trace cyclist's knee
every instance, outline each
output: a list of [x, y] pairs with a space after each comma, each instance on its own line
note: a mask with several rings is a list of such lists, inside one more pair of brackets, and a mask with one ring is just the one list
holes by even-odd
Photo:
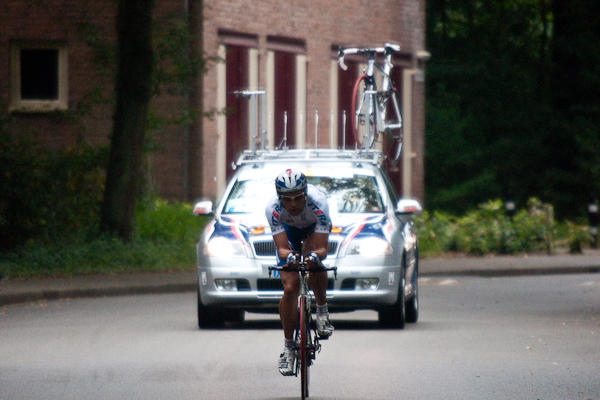
[[289, 284], [289, 282], [286, 286], [285, 284], [283, 288], [284, 289], [283, 296], [284, 299], [291, 299], [295, 301], [297, 298], [299, 294], [299, 285]]
[[281, 273], [281, 280], [283, 287], [283, 297], [287, 299], [288, 298], [296, 299], [299, 293], [300, 289], [300, 283], [299, 278], [297, 273], [290, 274], [286, 273]]

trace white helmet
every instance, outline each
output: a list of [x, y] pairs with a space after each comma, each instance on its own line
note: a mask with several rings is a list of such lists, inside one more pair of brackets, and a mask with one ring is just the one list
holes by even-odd
[[278, 195], [291, 192], [302, 190], [306, 193], [307, 191], [307, 181], [305, 175], [300, 171], [292, 169], [287, 169], [279, 174], [275, 180], [276, 188]]

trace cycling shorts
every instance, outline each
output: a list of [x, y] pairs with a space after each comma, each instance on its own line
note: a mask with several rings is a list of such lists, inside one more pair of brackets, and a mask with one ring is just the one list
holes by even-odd
[[[283, 223], [281, 224], [285, 231], [288, 239], [288, 245], [290, 250], [294, 250], [300, 253], [302, 250], [302, 241], [306, 239], [309, 235], [313, 233], [315, 229], [316, 223], [304, 228], [297, 228]], [[276, 250], [276, 256], [278, 261], [277, 265], [282, 266], [286, 264], [288, 260], [284, 259], [282, 260], [279, 256], [277, 249]]]

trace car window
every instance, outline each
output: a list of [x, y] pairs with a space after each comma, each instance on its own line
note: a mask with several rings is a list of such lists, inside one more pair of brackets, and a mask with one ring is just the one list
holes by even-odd
[[395, 187], [394, 186], [391, 180], [387, 174], [385, 173], [380, 174], [383, 178], [389, 195], [393, 205], [395, 206], [397, 204], [398, 198]]
[[[376, 213], [383, 212], [382, 202], [374, 176], [359, 175], [355, 174], [351, 177], [337, 177], [311, 176], [307, 177], [309, 183], [314, 185], [326, 194], [331, 213]], [[275, 191], [272, 177], [259, 177], [255, 179], [238, 180], [233, 187], [223, 207], [223, 214], [236, 213], [251, 213], [262, 212]]]
[[250, 213], [263, 212], [269, 200], [275, 193], [274, 178], [270, 177], [263, 177], [263, 178], [243, 180], [237, 180], [229, 195], [223, 209], [223, 214], [234, 213]]
[[330, 208], [335, 208], [332, 212], [343, 213], [373, 213], [382, 212], [382, 202], [375, 180], [373, 176], [355, 175], [351, 178], [308, 177], [308, 181], [326, 194]]

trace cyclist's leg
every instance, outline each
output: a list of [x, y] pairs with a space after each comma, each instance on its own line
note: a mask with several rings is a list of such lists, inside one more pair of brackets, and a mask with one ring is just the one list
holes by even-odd
[[[327, 274], [326, 272], [316, 272], [318, 273], [311, 272], [308, 279], [309, 285], [315, 296], [316, 301], [318, 305], [322, 305], [326, 304], [326, 291], [328, 283]], [[302, 254], [306, 254], [316, 250], [315, 236], [315, 232], [311, 232], [304, 241], [302, 249]]]
[[292, 340], [298, 316], [298, 306], [297, 301], [300, 289], [299, 276], [297, 272], [290, 272], [280, 271], [280, 277], [284, 291], [279, 306], [279, 310], [280, 318], [284, 332], [285, 338], [288, 340]]
[[[300, 287], [299, 277], [297, 272], [290, 272], [280, 271], [280, 277], [284, 291], [279, 304], [279, 309], [280, 319], [284, 333], [285, 341], [285, 345], [284, 350], [281, 354], [278, 363], [279, 372], [285, 376], [295, 375], [295, 367], [296, 353], [294, 336], [294, 332], [298, 316], [297, 301]], [[279, 265], [285, 265], [283, 260]]]
[[[283, 287], [284, 292], [279, 305], [280, 318], [284, 332], [286, 340], [292, 340], [298, 316], [297, 301], [300, 289], [299, 273], [295, 272], [290, 272], [280, 271], [280, 277]], [[289, 249], [299, 251], [301, 250], [301, 242], [304, 236], [302, 230], [290, 226], [282, 223], [287, 236]], [[280, 260], [277, 254], [278, 261], [278, 265], [285, 265], [285, 260]]]
[[[325, 338], [329, 337], [332, 333], [334, 329], [329, 320], [329, 316], [327, 304], [326, 292], [328, 284], [327, 272], [322, 272], [311, 272], [308, 279], [309, 285], [315, 296], [317, 307], [317, 330], [320, 337]], [[327, 240], [325, 240], [325, 244], [318, 244], [319, 240], [315, 241], [314, 231], [304, 242], [303, 249], [303, 255], [311, 251], [315, 251], [318, 246], [327, 246]]]

